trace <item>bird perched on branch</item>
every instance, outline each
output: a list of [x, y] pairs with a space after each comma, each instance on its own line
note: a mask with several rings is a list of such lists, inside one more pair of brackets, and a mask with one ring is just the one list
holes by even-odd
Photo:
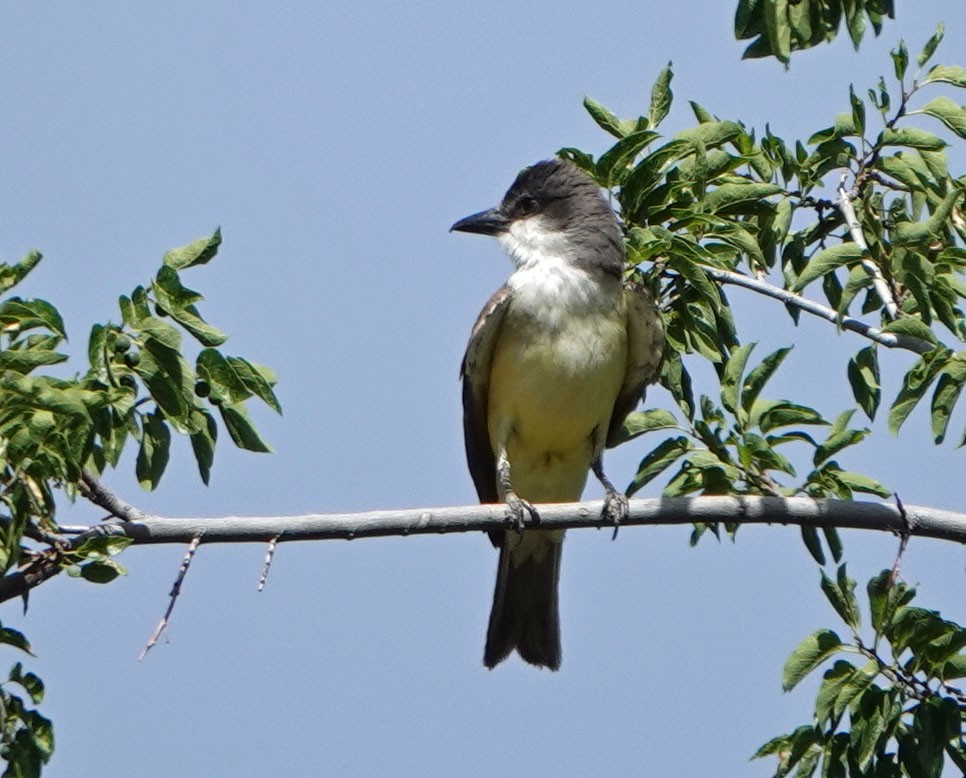
[[617, 525], [627, 514], [627, 500], [605, 476], [601, 460], [605, 446], [614, 443], [624, 419], [643, 396], [645, 386], [657, 378], [665, 337], [657, 308], [646, 290], [624, 284], [623, 274], [625, 255], [622, 233], [617, 218], [595, 182], [571, 162], [557, 159], [538, 163], [522, 171], [497, 207], [460, 219], [451, 230], [496, 236], [515, 264], [515, 270], [484, 307], [472, 331], [462, 366], [465, 444], [469, 466], [481, 503], [506, 502], [514, 526], [490, 535], [501, 552], [483, 663], [492, 669], [515, 649], [526, 662], [556, 670], [562, 660], [557, 596], [563, 532], [528, 528], [540, 522], [533, 503], [579, 501], [591, 469], [607, 491], [602, 519]]

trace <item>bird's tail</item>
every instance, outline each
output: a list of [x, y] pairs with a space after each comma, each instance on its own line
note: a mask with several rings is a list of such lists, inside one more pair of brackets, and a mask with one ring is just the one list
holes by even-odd
[[491, 669], [516, 649], [525, 662], [558, 670], [561, 659], [561, 648], [558, 603], [558, 584], [563, 532], [540, 532], [526, 531], [521, 534], [509, 531], [503, 536], [493, 603], [489, 623], [483, 664]]

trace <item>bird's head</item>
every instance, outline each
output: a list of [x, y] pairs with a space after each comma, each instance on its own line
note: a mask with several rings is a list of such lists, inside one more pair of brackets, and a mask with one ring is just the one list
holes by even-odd
[[554, 159], [537, 163], [523, 170], [506, 193], [499, 206], [466, 217], [454, 223], [450, 230], [496, 236], [519, 267], [533, 265], [548, 257], [572, 262], [591, 261], [595, 264], [616, 264], [619, 269], [623, 261], [623, 243], [620, 228], [613, 210], [603, 197], [597, 183], [570, 161]]

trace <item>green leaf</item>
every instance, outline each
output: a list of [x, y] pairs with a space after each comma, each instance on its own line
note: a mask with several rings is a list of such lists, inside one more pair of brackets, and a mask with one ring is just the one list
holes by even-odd
[[888, 421], [889, 430], [893, 434], [897, 434], [903, 423], [933, 382], [940, 371], [950, 359], [952, 353], [948, 348], [938, 347], [923, 355], [917, 360], [904, 377], [902, 386], [899, 393], [890, 410]]
[[89, 582], [101, 584], [109, 583], [120, 575], [126, 575], [126, 569], [114, 560], [108, 559], [109, 560], [95, 561], [81, 566], [80, 571], [80, 576]]
[[876, 346], [869, 346], [860, 350], [849, 362], [847, 371], [854, 398], [859, 406], [870, 420], [874, 420], [881, 398], [881, 388]]
[[25, 690], [33, 703], [38, 704], [42, 702], [44, 696], [45, 688], [42, 680], [35, 674], [31, 672], [23, 673], [22, 662], [16, 662], [11, 669], [9, 676], [9, 681], [18, 684]]
[[932, 329], [926, 325], [919, 319], [912, 316], [907, 316], [889, 322], [883, 327], [883, 331], [898, 334], [910, 336], [934, 345], [939, 344], [936, 336]]
[[152, 490], [156, 488], [168, 463], [171, 437], [170, 429], [160, 413], [143, 416], [141, 443], [136, 462], [136, 474], [140, 484], [145, 490]]
[[669, 113], [673, 95], [670, 85], [673, 76], [672, 63], [668, 62], [667, 66], [661, 71], [651, 91], [650, 104], [648, 115], [648, 127], [657, 127]]
[[222, 241], [220, 227], [210, 236], [200, 238], [189, 244], [166, 252], [163, 258], [163, 264], [173, 269], [178, 270], [206, 263], [216, 256], [219, 247]]
[[852, 579], [848, 578], [844, 564], [838, 568], [836, 581], [833, 581], [821, 570], [821, 587], [827, 598], [844, 622], [854, 630], [858, 630], [861, 622], [859, 607], [854, 593], [856, 582]]
[[811, 283], [838, 268], [860, 259], [864, 255], [864, 251], [856, 243], [842, 243], [819, 252], [812, 257], [802, 271], [790, 289], [794, 292], [800, 292]]
[[836, 474], [837, 479], [851, 490], [857, 492], [868, 494], [872, 494], [881, 497], [888, 497], [892, 496], [893, 492], [874, 479], [864, 475], [850, 471], [839, 470]]
[[855, 408], [842, 414], [833, 425], [827, 438], [819, 446], [813, 454], [813, 464], [817, 467], [832, 456], [843, 449], [861, 442], [869, 433], [869, 429], [853, 429], [846, 426]]
[[879, 667], [876, 660], [871, 660], [860, 669], [845, 660], [839, 660], [825, 673], [822, 684], [816, 698], [815, 709], [816, 718], [821, 722], [835, 723], [853, 701], [867, 690], [879, 673]]
[[271, 448], [261, 438], [255, 428], [243, 404], [223, 404], [218, 406], [223, 421], [235, 445], [245, 450], [264, 453], [271, 452]]
[[741, 406], [746, 412], [750, 412], [762, 389], [780, 365], [790, 351], [792, 347], [783, 347], [768, 355], [756, 366], [750, 372], [743, 383], [741, 391]]
[[817, 529], [814, 527], [804, 525], [800, 527], [801, 536], [806, 547], [815, 562], [823, 567], [826, 563], [826, 558], [821, 543]]
[[932, 100], [920, 109], [910, 112], [927, 114], [939, 120], [960, 137], [966, 138], [966, 108], [943, 95]]
[[752, 418], [757, 417], [759, 429], [767, 433], [771, 430], [800, 424], [813, 425], [824, 425], [829, 423], [817, 411], [811, 408], [786, 401], [776, 402], [752, 406], [751, 414]]
[[898, 608], [908, 604], [915, 595], [915, 589], [898, 580], [892, 570], [886, 569], [881, 572], [870, 580], [867, 587], [870, 604], [871, 621], [873, 629], [877, 635], [885, 633], [891, 626]]
[[782, 187], [774, 184], [749, 182], [747, 183], [726, 183], [717, 187], [707, 194], [701, 202], [705, 212], [712, 213], [723, 210], [744, 202], [755, 202], [783, 191]]
[[0, 263], [0, 293], [5, 293], [20, 283], [27, 274], [39, 263], [42, 258], [42, 254], [35, 249], [27, 254], [28, 255], [15, 264]]
[[693, 449], [689, 441], [685, 436], [679, 436], [664, 441], [651, 451], [641, 460], [636, 474], [625, 492], [629, 498], [670, 466], [686, 453]]
[[900, 129], [887, 129], [882, 132], [880, 140], [881, 145], [894, 146], [931, 150], [937, 150], [945, 148], [947, 144], [943, 139], [932, 133], [916, 128], [902, 128]]
[[25, 636], [20, 631], [10, 628], [0, 626], [0, 645], [9, 645], [21, 650], [28, 654], [33, 655], [30, 645]]
[[962, 88], [966, 88], [966, 69], [959, 66], [947, 66], [935, 65], [928, 73], [925, 79], [922, 80], [921, 85], [929, 83], [945, 83]]
[[959, 397], [966, 379], [966, 364], [960, 355], [955, 355], [943, 368], [939, 376], [935, 392], [932, 399], [931, 414], [932, 431], [934, 436], [934, 441], [937, 445], [943, 442], [953, 409]]
[[649, 432], [666, 429], [676, 429], [679, 425], [673, 414], [663, 409], [651, 409], [642, 412], [632, 413], [625, 418], [618, 441], [618, 444], [631, 440]]
[[739, 406], [739, 386], [749, 357], [756, 344], [751, 343], [735, 349], [730, 356], [721, 379], [721, 397], [722, 405], [732, 413], [736, 413]]
[[675, 356], [664, 360], [660, 381], [661, 385], [668, 389], [688, 419], [693, 419], [696, 408], [690, 375], [684, 366], [680, 356]]
[[599, 180], [608, 185], [614, 185], [618, 183], [622, 174], [638, 154], [656, 139], [660, 137], [659, 133], [649, 130], [641, 130], [629, 134], [615, 144], [601, 156], [596, 165], [595, 171]]
[[932, 56], [944, 36], [944, 27], [943, 23], [939, 23], [934, 34], [930, 38], [927, 42], [922, 51], [917, 57], [917, 63], [920, 68], [924, 66]]
[[583, 103], [584, 107], [598, 125], [607, 132], [618, 138], [623, 138], [626, 134], [622, 128], [620, 119], [600, 103], [585, 95]]
[[823, 629], [814, 633], [801, 642], [787, 659], [782, 673], [782, 686], [784, 691], [790, 691], [811, 672], [831, 656], [838, 652], [843, 645], [839, 637], [834, 631]]
[[891, 51], [890, 53], [893, 60], [895, 73], [897, 80], [902, 81], [905, 75], [908, 66], [909, 58], [908, 51], [904, 42], [901, 39], [897, 48]]
[[39, 299], [24, 299], [17, 297], [10, 297], [0, 305], [0, 323], [6, 331], [24, 331], [37, 328], [45, 328], [63, 338], [67, 337], [63, 320], [57, 309], [47, 301]]
[[191, 434], [190, 439], [192, 447], [198, 467], [200, 476], [204, 484], [208, 485], [210, 477], [211, 468], [213, 464], [215, 447], [217, 436], [217, 425], [212, 415], [205, 409], [195, 409], [194, 413], [202, 417], [197, 424], [198, 432]]

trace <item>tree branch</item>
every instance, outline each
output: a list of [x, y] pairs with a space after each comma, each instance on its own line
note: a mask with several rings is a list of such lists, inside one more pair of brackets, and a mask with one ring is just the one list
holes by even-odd
[[[129, 536], [136, 544], [191, 543], [198, 537], [202, 543], [284, 542], [497, 530], [507, 528], [507, 509], [501, 504], [379, 511], [350, 514], [313, 514], [273, 517], [170, 518], [149, 516], [140, 521], [115, 521], [97, 525], [70, 540], [67, 548], [76, 548], [88, 538], [100, 536]], [[897, 534], [938, 538], [966, 544], [966, 514], [925, 507], [901, 506], [883, 502], [822, 500], [803, 498], [705, 496], [695, 498], [631, 499], [629, 514], [621, 526], [725, 522], [739, 524], [777, 524], [890, 531]], [[537, 505], [542, 529], [603, 527], [600, 517], [603, 501]], [[22, 595], [51, 575], [38, 575], [28, 565], [0, 580], [0, 602]]]
[[702, 269], [712, 278], [722, 283], [737, 285], [773, 298], [835, 324], [845, 330], [852, 331], [886, 347], [908, 350], [918, 354], [923, 354], [933, 349], [934, 345], [928, 341], [909, 335], [887, 332], [850, 317], [840, 317], [836, 311], [800, 295], [737, 272], [701, 265]]

